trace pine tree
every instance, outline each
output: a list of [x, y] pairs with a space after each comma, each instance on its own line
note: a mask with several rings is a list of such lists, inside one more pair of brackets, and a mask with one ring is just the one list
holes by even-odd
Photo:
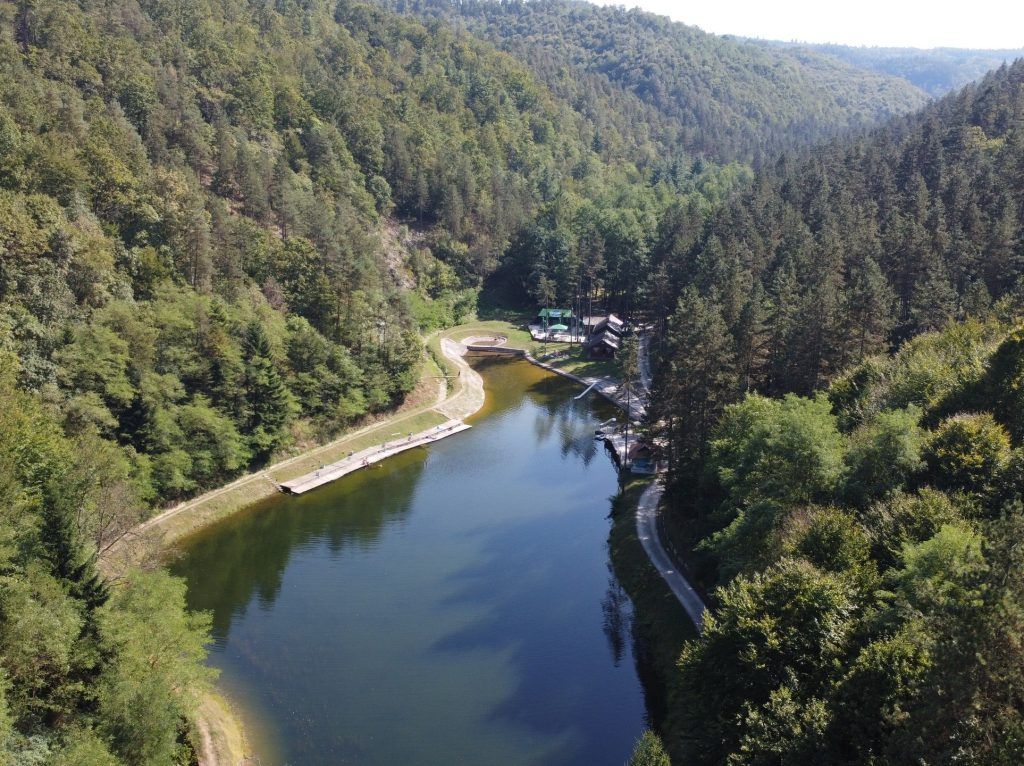
[[259, 322], [254, 321], [247, 327], [246, 344], [247, 355], [245, 371], [245, 383], [248, 419], [248, 433], [253, 453], [260, 459], [266, 459], [281, 441], [282, 429], [290, 414], [293, 399], [284, 384], [274, 362], [269, 342], [264, 329]]
[[882, 349], [893, 324], [892, 312], [894, 301], [894, 296], [880, 268], [873, 258], [867, 257], [852, 266], [844, 296], [842, 315], [844, 335], [840, 366], [859, 360]]
[[932, 259], [922, 278], [914, 287], [909, 307], [909, 317], [914, 329], [919, 332], [940, 329], [956, 312], [957, 296], [950, 282], [945, 265], [937, 259]]
[[670, 321], [666, 343], [667, 354], [660, 368], [656, 389], [658, 395], [653, 405], [653, 422], [662, 422], [674, 453], [669, 456], [672, 470], [677, 472], [703, 456], [711, 429], [725, 405], [736, 398], [738, 390], [735, 372], [735, 345], [724, 320], [721, 307], [715, 299], [702, 297], [694, 287], [685, 290]]
[[638, 741], [631, 755], [628, 766], [670, 766], [670, 760], [658, 736], [649, 730], [644, 732]]

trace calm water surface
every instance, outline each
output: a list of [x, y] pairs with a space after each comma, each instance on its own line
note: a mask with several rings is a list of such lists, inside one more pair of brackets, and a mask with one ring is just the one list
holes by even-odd
[[572, 401], [578, 389], [521, 361], [479, 362], [488, 388], [488, 407], [473, 420], [474, 429], [426, 449], [412, 451], [300, 498], [279, 496], [190, 539], [174, 569], [188, 579], [190, 606], [213, 612], [215, 643], [211, 656], [229, 695], [242, 704], [263, 764], [376, 764], [394, 766], [457, 764], [587, 766], [623, 763], [645, 723], [645, 705], [629, 639], [632, 606], [610, 572], [607, 545], [609, 507], [617, 482], [608, 458], [592, 436], [595, 423], [613, 413], [592, 400]]

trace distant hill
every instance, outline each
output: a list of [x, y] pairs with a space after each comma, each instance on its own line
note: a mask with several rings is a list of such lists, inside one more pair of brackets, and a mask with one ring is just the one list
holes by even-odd
[[457, 23], [526, 63], [557, 95], [602, 120], [622, 119], [623, 110], [640, 120], [666, 145], [680, 145], [687, 151], [715, 161], [752, 161], [788, 148], [812, 144], [851, 128], [868, 126], [924, 105], [927, 95], [900, 77], [868, 71], [817, 52], [753, 44], [714, 35], [654, 14], [569, 0], [533, 0], [529, 2], [499, 2], [495, 0], [381, 0], [382, 4], [400, 12]]
[[981, 78], [988, 72], [1024, 56], [1024, 48], [982, 50], [946, 48], [923, 49], [911, 48], [858, 47], [828, 44], [780, 43], [774, 41], [766, 44], [778, 48], [807, 50], [829, 55], [860, 68], [883, 74], [901, 77], [932, 96], [939, 97]]

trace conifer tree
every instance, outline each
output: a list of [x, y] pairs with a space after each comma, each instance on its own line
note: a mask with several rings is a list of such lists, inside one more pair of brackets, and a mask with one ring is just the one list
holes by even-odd
[[248, 421], [248, 435], [253, 453], [260, 458], [266, 458], [279, 445], [282, 435], [282, 429], [290, 413], [292, 399], [280, 376], [275, 363], [267, 336], [262, 324], [254, 322], [249, 325], [246, 335], [246, 352], [245, 381]]

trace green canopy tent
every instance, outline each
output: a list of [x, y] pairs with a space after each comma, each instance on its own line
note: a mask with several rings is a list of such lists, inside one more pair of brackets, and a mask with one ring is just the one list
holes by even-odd
[[548, 320], [571, 319], [573, 316], [573, 312], [569, 309], [544, 308], [538, 313], [538, 318], [547, 322]]
[[563, 332], [569, 329], [567, 325], [561, 324], [554, 324], [556, 325], [551, 325], [548, 329], [555, 332]]

